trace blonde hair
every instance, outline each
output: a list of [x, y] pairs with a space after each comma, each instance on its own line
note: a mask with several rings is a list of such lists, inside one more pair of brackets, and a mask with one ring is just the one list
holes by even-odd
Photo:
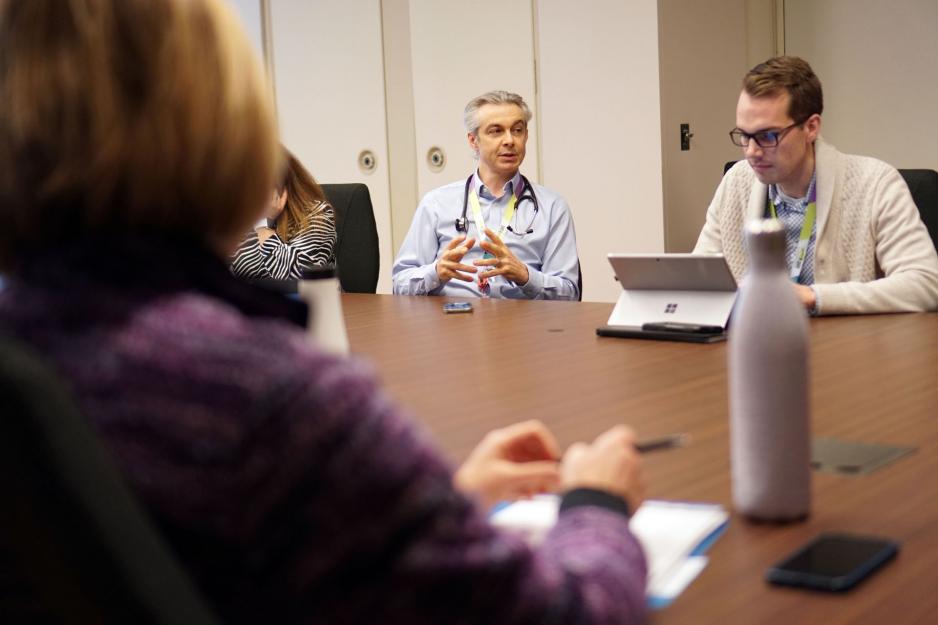
[[287, 242], [297, 235], [305, 231], [315, 223], [324, 223], [326, 219], [325, 210], [327, 200], [322, 189], [313, 176], [289, 150], [282, 148], [286, 161], [286, 169], [282, 182], [277, 188], [278, 195], [285, 190], [287, 193], [286, 204], [283, 211], [277, 220], [276, 229], [278, 236], [282, 241]]
[[48, 249], [77, 238], [143, 232], [192, 237], [211, 244], [239, 236], [262, 211], [279, 167], [280, 154], [270, 99], [256, 59], [238, 22], [221, 0], [0, 0], [0, 223], [0, 263], [11, 267], [17, 255], [32, 249]]

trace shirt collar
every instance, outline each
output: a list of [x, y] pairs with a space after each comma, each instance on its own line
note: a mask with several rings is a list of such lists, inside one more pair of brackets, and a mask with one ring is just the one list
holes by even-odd
[[[476, 169], [473, 178], [472, 188], [477, 190], [479, 196], [491, 200], [494, 196], [488, 187], [483, 183], [479, 174], [478, 169]], [[522, 178], [520, 170], [507, 182], [503, 188], [506, 194], [502, 197], [510, 197], [511, 191], [516, 193], [522, 189]]]
[[806, 207], [808, 200], [816, 186], [816, 168], [815, 168], [805, 196], [801, 198], [791, 198], [783, 193], [778, 187], [778, 185], [774, 184], [768, 186], [768, 197], [776, 207], [783, 206], [802, 210]]

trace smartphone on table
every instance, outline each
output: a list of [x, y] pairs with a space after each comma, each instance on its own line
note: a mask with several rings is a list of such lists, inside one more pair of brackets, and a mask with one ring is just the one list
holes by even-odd
[[471, 313], [473, 309], [471, 302], [449, 302], [443, 304], [443, 311], [448, 314], [461, 313]]
[[899, 550], [898, 542], [883, 538], [836, 533], [823, 533], [785, 559], [767, 570], [766, 580], [775, 584], [790, 585], [837, 592], [850, 589], [896, 556]]

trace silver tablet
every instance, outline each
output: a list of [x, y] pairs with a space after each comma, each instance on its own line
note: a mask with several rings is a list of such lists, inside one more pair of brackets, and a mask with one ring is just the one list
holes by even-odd
[[722, 291], [735, 291], [737, 287], [736, 282], [722, 254], [609, 254], [608, 259], [623, 289], [634, 290]]
[[647, 324], [694, 324], [726, 328], [736, 295], [736, 282], [722, 255], [668, 254], [608, 254], [609, 261], [622, 287], [620, 295], [608, 322], [608, 326], [632, 329], [641, 328]]

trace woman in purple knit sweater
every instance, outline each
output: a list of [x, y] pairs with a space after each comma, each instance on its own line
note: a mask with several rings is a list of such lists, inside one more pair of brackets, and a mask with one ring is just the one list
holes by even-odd
[[[636, 623], [643, 619], [646, 568], [641, 549], [628, 529], [628, 513], [642, 503], [640, 468], [631, 431], [615, 427], [589, 444], [574, 444], [562, 457], [552, 436], [537, 422], [524, 423], [489, 434], [455, 474], [427, 438], [391, 404], [364, 363], [327, 356], [305, 342], [303, 305], [258, 291], [233, 279], [224, 262], [243, 233], [261, 214], [277, 173], [280, 152], [268, 93], [241, 29], [220, 0], [0, 0], [0, 264], [9, 281], [0, 295], [0, 329], [33, 346], [61, 376], [123, 473], [205, 595], [227, 623], [521, 624]], [[565, 492], [558, 524], [537, 550], [488, 525], [484, 504], [543, 490]]]

